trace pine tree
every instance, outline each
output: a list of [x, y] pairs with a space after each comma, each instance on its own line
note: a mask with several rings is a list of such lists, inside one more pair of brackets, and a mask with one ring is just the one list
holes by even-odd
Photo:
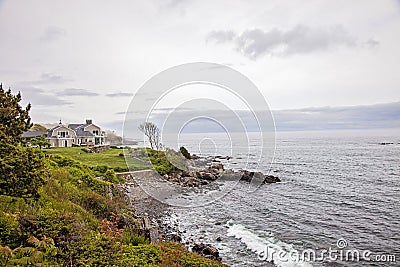
[[0, 85], [0, 194], [5, 195], [28, 198], [33, 197], [38, 197], [38, 189], [45, 183], [44, 176], [45, 172], [42, 151], [26, 147], [22, 140], [22, 133], [31, 127], [29, 112], [31, 107], [30, 103], [24, 110], [19, 104], [22, 99], [20, 93], [13, 95], [10, 89], [6, 91], [3, 90], [2, 85]]
[[19, 104], [22, 99], [21, 94], [13, 95], [10, 89], [6, 91], [2, 88], [2, 84], [0, 84], [0, 130], [1, 138], [7, 138], [7, 142], [10, 142], [14, 144], [21, 143], [22, 139], [22, 133], [29, 130], [32, 126], [30, 116], [29, 118], [29, 113], [31, 106], [29, 103], [24, 110]]

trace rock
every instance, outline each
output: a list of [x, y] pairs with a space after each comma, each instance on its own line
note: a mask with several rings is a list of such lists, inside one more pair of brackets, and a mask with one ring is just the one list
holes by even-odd
[[179, 235], [175, 234], [171, 234], [167, 236], [167, 238], [169, 241], [176, 242], [178, 243], [182, 241], [182, 239]]
[[217, 237], [216, 240], [217, 242], [221, 242], [222, 240], [222, 238], [221, 237]]
[[265, 175], [260, 172], [252, 172], [245, 170], [240, 171], [241, 177], [240, 179], [241, 181], [250, 182], [254, 179], [256, 179], [260, 181], [262, 181], [263, 184], [268, 184], [272, 183], [281, 182], [281, 181], [278, 177], [271, 175]]
[[241, 176], [240, 180], [243, 181], [247, 182], [251, 182], [252, 179], [254, 175], [254, 172], [251, 172], [244, 170], [242, 171], [241, 172]]
[[272, 183], [281, 182], [281, 181], [278, 177], [271, 175], [266, 175], [263, 182], [264, 184], [268, 183]]
[[221, 261], [221, 256], [220, 258], [218, 250], [214, 247], [208, 244], [200, 243], [201, 244], [196, 244], [192, 247], [192, 251], [204, 257], [215, 260]]
[[209, 172], [205, 173], [204, 174], [201, 178], [202, 179], [212, 181], [216, 180], [217, 178], [215, 175]]
[[215, 169], [219, 170], [222, 169], [223, 171], [224, 167], [223, 164], [219, 162], [217, 163], [212, 163], [209, 168], [211, 169]]

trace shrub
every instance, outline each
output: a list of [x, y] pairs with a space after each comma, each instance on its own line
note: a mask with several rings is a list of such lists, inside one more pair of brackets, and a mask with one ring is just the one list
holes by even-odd
[[19, 244], [19, 236], [16, 231], [18, 224], [18, 222], [15, 217], [10, 214], [7, 214], [3, 212], [0, 212], [0, 244], [6, 244], [13, 248], [18, 246]]
[[109, 169], [104, 173], [104, 177], [105, 181], [107, 181], [113, 183], [118, 183], [120, 182], [113, 169]]
[[45, 183], [45, 172], [43, 159], [44, 157], [43, 153], [39, 150], [19, 145], [6, 144], [0, 140], [0, 194], [19, 197], [30, 198], [38, 198], [37, 190]]
[[125, 228], [124, 231], [123, 238], [122, 242], [127, 245], [131, 245], [136, 246], [142, 244], [149, 244], [149, 240], [142, 236], [138, 235], [135, 233], [134, 233], [127, 228]]

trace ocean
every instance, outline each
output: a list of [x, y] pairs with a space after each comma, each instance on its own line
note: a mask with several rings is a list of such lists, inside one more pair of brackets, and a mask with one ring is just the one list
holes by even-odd
[[[287, 132], [277, 133], [275, 154], [272, 161], [261, 162], [258, 169], [264, 173], [278, 176], [283, 182], [252, 188], [248, 183], [240, 182], [222, 198], [202, 206], [191, 208], [171, 207], [172, 216], [168, 220], [177, 227], [185, 242], [202, 242], [210, 244], [218, 248], [223, 262], [235, 266], [400, 266], [400, 129], [376, 131], [349, 131]], [[260, 147], [259, 139], [249, 133], [249, 145], [234, 144], [234, 155], [231, 145], [224, 134], [182, 134], [178, 143], [185, 146], [189, 151], [203, 156], [228, 155], [233, 157], [222, 162], [233, 169], [250, 155], [249, 166], [256, 167], [256, 156], [251, 151]]]

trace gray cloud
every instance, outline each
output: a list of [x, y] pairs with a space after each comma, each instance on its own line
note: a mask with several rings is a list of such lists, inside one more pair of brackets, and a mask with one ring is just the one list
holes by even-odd
[[251, 59], [256, 59], [263, 55], [272, 55], [285, 56], [293, 54], [297, 54], [308, 53], [316, 51], [326, 50], [332, 47], [343, 46], [355, 46], [356, 44], [353, 37], [340, 25], [330, 27], [325, 29], [319, 28], [311, 28], [303, 25], [299, 25], [289, 30], [274, 29], [267, 31], [256, 28], [257, 29], [246, 30], [240, 34], [237, 34], [232, 31], [212, 31], [207, 37], [207, 41], [212, 40], [217, 43], [233, 42], [237, 51]]
[[97, 96], [100, 94], [92, 92], [86, 89], [68, 88], [67, 88], [58, 93], [59, 95], [66, 96]]
[[365, 44], [370, 48], [374, 48], [378, 46], [379, 46], [380, 42], [376, 41], [376, 40], [372, 38], [368, 40]]
[[111, 97], [129, 97], [133, 96], [133, 93], [121, 92], [116, 92], [114, 93], [110, 93], [106, 94], [106, 96]]
[[174, 8], [186, 2], [184, 1], [186, 0], [170, 0], [168, 1], [164, 1], [166, 2], [166, 6], [170, 8]]
[[53, 26], [46, 29], [44, 33], [40, 36], [40, 41], [47, 42], [54, 41], [66, 35], [66, 31], [65, 29]]
[[71, 79], [63, 77], [63, 76], [57, 74], [51, 73], [43, 73], [41, 76], [41, 80], [38, 80], [42, 83], [62, 83], [66, 82], [71, 81]]
[[28, 86], [33, 85], [53, 84], [60, 84], [72, 81], [72, 79], [68, 78], [58, 74], [52, 73], [42, 73], [42, 74], [39, 79], [35, 80], [25, 81], [19, 82], [19, 84], [23, 84]]
[[29, 102], [34, 106], [50, 106], [67, 105], [72, 103], [70, 102], [69, 102], [55, 95], [47, 93], [43, 89], [31, 86], [17, 86], [17, 87], [21, 92], [22, 97], [24, 102]]
[[230, 31], [213, 31], [209, 33], [206, 40], [209, 41], [213, 41], [217, 43], [223, 43], [225, 42], [234, 40], [236, 38], [236, 34], [234, 31], [228, 30]]

